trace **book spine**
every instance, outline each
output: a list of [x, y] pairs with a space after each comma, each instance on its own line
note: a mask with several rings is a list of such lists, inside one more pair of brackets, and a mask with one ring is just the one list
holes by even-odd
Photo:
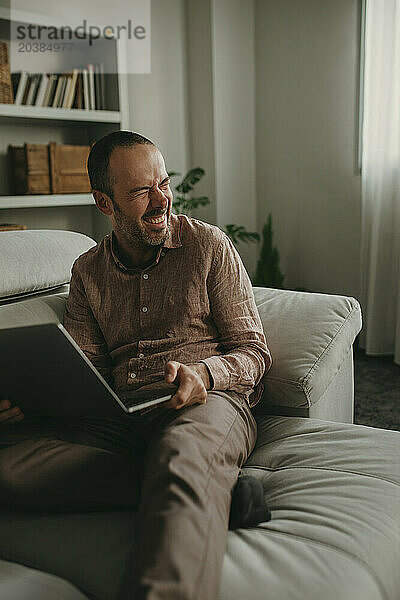
[[95, 99], [95, 95], [94, 74], [94, 68], [93, 64], [88, 64], [87, 66], [89, 82], [89, 97], [90, 109], [94, 110], [96, 108]]
[[88, 74], [88, 70], [85, 68], [82, 69], [83, 83], [83, 93], [84, 107], [85, 111], [90, 109], [89, 96], [89, 87]]
[[22, 105], [25, 105], [26, 103], [29, 91], [30, 89], [31, 77], [28, 72], [26, 80], [22, 97], [21, 102]]
[[66, 105], [66, 108], [71, 109], [74, 101], [76, 91], [77, 81], [79, 71], [76, 67], [73, 71], [70, 82], [69, 94]]
[[31, 102], [31, 105], [35, 105], [38, 94], [43, 77], [43, 75], [41, 74], [37, 74], [34, 87], [33, 94]]
[[37, 106], [42, 106], [47, 88], [49, 79], [48, 75], [44, 74], [43, 74], [39, 89], [36, 97], [35, 104]]
[[102, 109], [104, 110], [106, 109], [105, 92], [105, 80], [104, 69], [104, 65], [102, 62], [99, 64], [100, 76], [100, 89], [101, 101]]
[[12, 84], [13, 90], [13, 96], [15, 100], [16, 96], [20, 79], [21, 79], [22, 72], [20, 71], [16, 72], [13, 72], [11, 75]]
[[58, 102], [60, 97], [63, 83], [64, 79], [63, 79], [62, 75], [59, 75], [55, 93], [52, 104], [52, 107], [56, 107], [58, 106]]
[[22, 71], [20, 76], [18, 84], [17, 91], [15, 95], [15, 99], [14, 103], [18, 105], [22, 104], [22, 100], [24, 93], [24, 92], [26, 85], [28, 73], [26, 71]]

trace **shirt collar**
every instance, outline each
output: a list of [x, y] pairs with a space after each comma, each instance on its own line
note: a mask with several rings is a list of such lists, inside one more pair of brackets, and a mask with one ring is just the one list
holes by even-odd
[[165, 248], [175, 248], [182, 247], [182, 243], [180, 238], [181, 222], [177, 216], [173, 213], [171, 213], [170, 222], [170, 234], [164, 245]]
[[[180, 237], [181, 223], [178, 217], [173, 213], [171, 213], [170, 220], [170, 234], [168, 238], [164, 244], [159, 249], [155, 260], [156, 264], [159, 261], [163, 248], [172, 249], [182, 247], [182, 243]], [[110, 250], [113, 258], [118, 267], [128, 270], [132, 270], [125, 266], [122, 262], [118, 255], [117, 250], [117, 245], [115, 235], [113, 230], [110, 235]]]

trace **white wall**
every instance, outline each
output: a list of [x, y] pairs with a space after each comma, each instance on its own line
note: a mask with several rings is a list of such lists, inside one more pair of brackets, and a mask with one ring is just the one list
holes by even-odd
[[356, 167], [359, 28], [359, 0], [336, 0], [332, 2], [317, 0], [256, 0], [256, 72], [257, 176], [258, 211], [260, 222], [271, 210], [273, 217], [276, 243], [281, 256], [281, 268], [286, 276], [285, 285], [292, 287], [300, 286], [315, 291], [358, 295], [361, 202], [360, 177]]
[[214, 140], [214, 95], [212, 70], [213, 72], [213, 55], [211, 17], [212, 8], [209, 0], [200, 1], [196, 0], [186, 0], [187, 10], [186, 14], [187, 32], [187, 86], [188, 92], [189, 154], [190, 167], [202, 167], [205, 171], [205, 176], [196, 187], [196, 196], [207, 196], [210, 200], [210, 204], [194, 212], [193, 215], [210, 223], [216, 223], [215, 157]]
[[[253, 0], [213, 0], [211, 17], [212, 23], [214, 127], [215, 174], [216, 188], [216, 222], [220, 227], [231, 223], [245, 226], [248, 230], [256, 231], [257, 227], [255, 135], [255, 78], [254, 43], [255, 33]], [[239, 249], [245, 265], [250, 274], [254, 274], [256, 263], [256, 247], [250, 244], [241, 244]]]
[[148, 137], [159, 146], [165, 157], [167, 170], [184, 172], [188, 166], [188, 142], [186, 80], [186, 45], [185, 0], [151, 0], [151, 74], [128, 75], [128, 91], [130, 107], [130, 128]]

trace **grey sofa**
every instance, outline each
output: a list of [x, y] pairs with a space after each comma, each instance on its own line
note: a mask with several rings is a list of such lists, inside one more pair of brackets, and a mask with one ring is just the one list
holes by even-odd
[[[256, 527], [229, 532], [223, 568], [220, 600], [396, 600], [400, 597], [400, 432], [353, 425], [353, 365], [352, 344], [361, 327], [361, 314], [358, 302], [350, 297], [255, 288], [255, 296], [274, 361], [265, 381], [265, 393], [255, 410], [259, 430], [257, 444], [244, 470], [261, 479], [273, 519]], [[114, 600], [135, 532], [135, 513], [130, 511], [111, 511], [81, 514], [48, 514], [1, 507], [0, 512], [0, 598], [6, 600]], [[75, 258], [95, 243], [91, 238], [72, 232], [44, 230], [0, 233], [0, 328], [61, 320], [67, 295], [71, 266]]]

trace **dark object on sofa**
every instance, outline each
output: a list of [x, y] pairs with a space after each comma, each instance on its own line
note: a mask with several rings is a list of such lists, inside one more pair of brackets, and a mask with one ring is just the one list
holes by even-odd
[[265, 501], [263, 487], [261, 481], [251, 476], [240, 476], [232, 491], [232, 499], [229, 526], [230, 530], [241, 528], [252, 527], [262, 522], [268, 522], [271, 518], [271, 513]]

